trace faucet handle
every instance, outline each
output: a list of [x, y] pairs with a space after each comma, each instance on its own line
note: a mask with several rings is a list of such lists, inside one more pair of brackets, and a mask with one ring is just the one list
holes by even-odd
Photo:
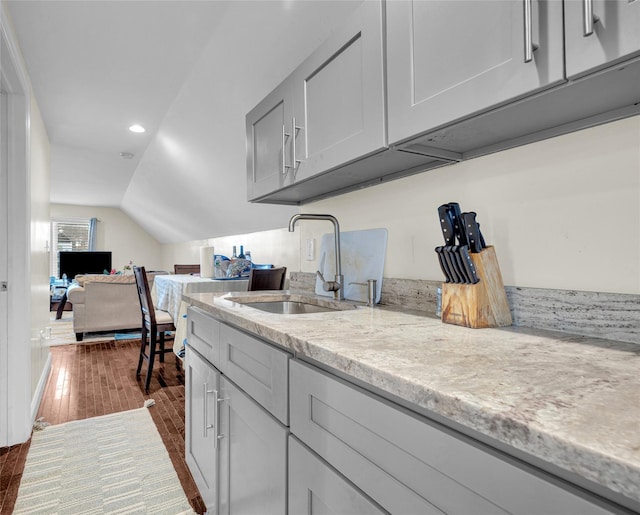
[[342, 286], [340, 282], [336, 280], [334, 281], [326, 281], [323, 275], [319, 270], [316, 273], [318, 277], [319, 277], [323, 284], [323, 290], [327, 292], [334, 292], [339, 291]]

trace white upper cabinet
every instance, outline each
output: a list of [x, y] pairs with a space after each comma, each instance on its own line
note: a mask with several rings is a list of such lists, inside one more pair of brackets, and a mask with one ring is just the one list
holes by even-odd
[[386, 147], [383, 52], [383, 3], [376, 1], [365, 1], [339, 31], [335, 33], [305, 61], [293, 73], [294, 109], [292, 160], [296, 165], [295, 180], [301, 180], [323, 172]]
[[562, 2], [553, 0], [450, 1], [444, 0], [399, 0], [387, 3], [387, 24], [389, 128], [389, 142], [394, 143], [554, 84], [563, 81]]
[[285, 81], [274, 90], [246, 116], [247, 165], [247, 192], [249, 200], [254, 199], [282, 188], [290, 184], [293, 179], [292, 164], [290, 160], [291, 137], [290, 126], [293, 116], [293, 102], [292, 81]]
[[565, 27], [567, 77], [571, 78], [620, 60], [629, 58], [635, 55], [640, 55], [640, 0], [565, 0]]
[[248, 197], [250, 201], [299, 204], [461, 161], [640, 113], [640, 0], [398, 0], [364, 0], [343, 25], [247, 116], [247, 149]]

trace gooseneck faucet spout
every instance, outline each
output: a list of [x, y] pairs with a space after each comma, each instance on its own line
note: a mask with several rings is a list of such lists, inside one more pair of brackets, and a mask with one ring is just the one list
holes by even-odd
[[297, 214], [292, 216], [289, 222], [289, 232], [294, 232], [295, 226], [298, 220], [318, 220], [331, 221], [334, 227], [335, 252], [336, 266], [336, 273], [334, 281], [326, 281], [319, 270], [317, 273], [322, 281], [324, 290], [333, 292], [335, 300], [344, 300], [344, 278], [342, 274], [341, 267], [340, 232], [338, 220], [334, 216], [325, 214]]

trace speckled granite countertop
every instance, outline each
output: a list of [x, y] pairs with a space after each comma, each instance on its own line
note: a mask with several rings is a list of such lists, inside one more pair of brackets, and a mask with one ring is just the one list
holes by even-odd
[[272, 314], [231, 301], [273, 297], [273, 292], [245, 292], [225, 294], [206, 293], [185, 295], [185, 300], [227, 322], [386, 392], [610, 489], [640, 503], [640, 346], [560, 333], [509, 328], [475, 330], [441, 323], [439, 319], [380, 309], [362, 308], [324, 313], [288, 315]]

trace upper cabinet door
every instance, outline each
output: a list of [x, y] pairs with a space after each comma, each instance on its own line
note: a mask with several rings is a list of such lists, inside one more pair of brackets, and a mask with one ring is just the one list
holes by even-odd
[[247, 190], [248, 200], [252, 200], [277, 190], [291, 183], [293, 178], [293, 169], [290, 161], [291, 133], [291, 123], [293, 116], [293, 103], [292, 84], [289, 80], [285, 80], [250, 112], [246, 118], [247, 166]]
[[383, 4], [379, 0], [364, 2], [345, 23], [341, 30], [335, 33], [294, 71], [295, 122], [292, 158], [297, 164], [295, 181], [301, 180], [331, 169], [372, 153], [386, 147], [385, 124], [383, 49]]
[[471, 0], [462, 1], [436, 0], [395, 0], [387, 3], [387, 66], [389, 143], [395, 143], [548, 86], [563, 80], [562, 2], [554, 0]]
[[640, 55], [640, 0], [565, 0], [565, 10], [566, 66], [568, 79], [610, 63], [631, 57], [635, 54]]

